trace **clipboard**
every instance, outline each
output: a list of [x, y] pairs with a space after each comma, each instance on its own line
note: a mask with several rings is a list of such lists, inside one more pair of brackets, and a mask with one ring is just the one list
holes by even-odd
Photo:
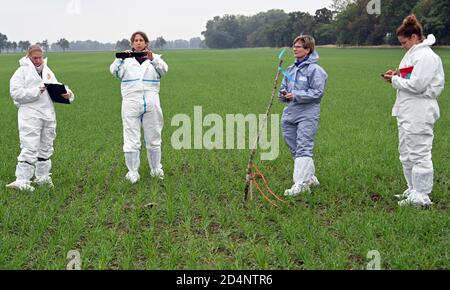
[[46, 88], [49, 95], [53, 102], [58, 103], [66, 104], [70, 104], [70, 100], [67, 99], [61, 96], [62, 94], [66, 94], [67, 92], [65, 85], [61, 84], [50, 84], [46, 83], [48, 84], [44, 84]]

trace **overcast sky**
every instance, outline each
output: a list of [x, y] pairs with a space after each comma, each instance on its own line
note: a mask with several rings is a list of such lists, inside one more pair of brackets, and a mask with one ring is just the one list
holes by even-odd
[[302, 11], [314, 14], [316, 10], [325, 7], [329, 8], [332, 0], [189, 0], [162, 0], [156, 1], [146, 0], [11, 0], [1, 1], [0, 16], [0, 33], [6, 34], [11, 41], [28, 40], [32, 42], [36, 42], [48, 39], [51, 43], [64, 36], [69, 40], [97, 40], [103, 42], [115, 42], [120, 39], [127, 38], [136, 30], [144, 30], [152, 40], [159, 36], [163, 36], [166, 40], [185, 39], [200, 36], [205, 29], [206, 22], [214, 17], [229, 14], [251, 15], [271, 9], [282, 9], [286, 12]]

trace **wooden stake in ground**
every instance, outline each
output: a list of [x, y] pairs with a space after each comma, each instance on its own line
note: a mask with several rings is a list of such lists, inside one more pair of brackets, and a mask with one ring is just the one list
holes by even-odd
[[283, 49], [277, 58], [281, 59], [277, 68], [277, 72], [275, 77], [273, 89], [271, 98], [266, 111], [265, 116], [260, 125], [260, 129], [256, 139], [254, 145], [251, 150], [247, 166], [246, 182], [244, 191], [245, 197], [245, 201], [249, 201], [253, 199], [252, 181], [253, 177], [253, 160], [256, 152], [260, 137], [265, 126], [273, 103], [278, 86], [278, 81], [280, 73], [283, 62], [282, 58], [285, 52], [285, 49]]

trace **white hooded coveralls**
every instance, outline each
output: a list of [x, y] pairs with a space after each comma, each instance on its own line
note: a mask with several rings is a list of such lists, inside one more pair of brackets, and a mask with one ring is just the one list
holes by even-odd
[[[47, 91], [40, 93], [40, 87], [44, 86], [44, 83], [58, 83], [54, 74], [47, 65], [47, 58], [43, 63], [42, 78], [38, 73], [34, 65], [28, 57], [23, 57], [19, 62], [20, 66], [13, 75], [10, 81], [10, 94], [18, 110], [18, 123], [21, 152], [17, 159], [19, 162], [16, 168], [16, 180], [29, 183], [35, 172], [37, 179], [42, 178], [48, 178], [51, 167], [51, 163], [50, 158], [54, 152], [53, 143], [56, 136], [56, 118], [53, 103]], [[68, 93], [71, 94], [71, 103], [75, 97], [71, 90], [67, 88]], [[36, 165], [36, 172], [34, 170]]]
[[392, 79], [392, 85], [397, 91], [397, 96], [395, 104], [392, 111], [392, 115], [396, 117], [399, 131], [399, 145], [400, 159], [409, 190], [413, 190], [417, 193], [428, 196], [432, 192], [433, 182], [432, 146], [434, 135], [433, 130], [435, 122], [439, 119], [440, 113], [437, 99], [444, 89], [444, 72], [442, 62], [438, 55], [429, 47], [435, 43], [435, 39], [433, 35], [429, 35], [428, 38], [421, 43], [413, 46], [407, 51], [400, 64], [399, 69], [413, 67], [412, 73], [406, 76], [394, 76]]
[[124, 141], [123, 149], [129, 171], [137, 173], [139, 166], [139, 154], [141, 147], [141, 125], [143, 128], [145, 145], [148, 151], [149, 166], [153, 170], [160, 170], [162, 167], [160, 163], [161, 157], [161, 134], [163, 126], [163, 116], [159, 101], [160, 80], [163, 75], [167, 73], [169, 67], [159, 55], [153, 53], [153, 61], [147, 60], [140, 64], [135, 58], [117, 59], [110, 65], [110, 73], [121, 80], [122, 108], [123, 135]]

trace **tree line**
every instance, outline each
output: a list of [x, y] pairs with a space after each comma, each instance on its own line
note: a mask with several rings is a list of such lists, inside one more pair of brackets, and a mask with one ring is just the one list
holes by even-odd
[[[379, 1], [363, 0], [334, 0], [330, 7], [317, 10], [314, 15], [302, 11], [286, 13], [282, 10], [276, 9], [250, 16], [234, 15], [217, 16], [207, 22], [206, 30], [202, 32], [207, 46], [211, 48], [275, 47], [290, 46], [294, 38], [300, 34], [309, 34], [314, 36], [318, 44], [357, 45], [369, 45], [398, 44], [395, 32], [406, 16], [412, 13], [416, 14], [423, 25], [425, 33], [433, 33], [441, 45], [450, 44], [450, 0], [383, 0]], [[369, 8], [378, 8], [379, 12]]]
[[[201, 49], [206, 48], [204, 41], [199, 37], [194, 37], [189, 40], [185, 40], [181, 39], [171, 41], [167, 41], [161, 36], [154, 40], [150, 41], [151, 47], [155, 49]], [[122, 39], [115, 44], [116, 50], [125, 50], [130, 48], [131, 46], [130, 40], [126, 39]]]
[[[0, 33], [0, 52], [23, 52], [27, 50], [32, 45], [29, 40], [21, 41], [8, 41], [7, 35]], [[48, 51], [50, 47], [53, 49], [66, 51], [70, 47], [71, 43], [64, 38], [63, 38], [50, 45], [47, 39], [40, 42], [36, 43], [41, 46], [44, 50]]]
[[[367, 45], [398, 44], [395, 33], [397, 28], [408, 14], [414, 13], [422, 23], [425, 34], [432, 33], [436, 36], [438, 45], [450, 45], [450, 0], [334, 0], [329, 8], [318, 9], [314, 15], [301, 11], [286, 13], [282, 10], [275, 9], [249, 16], [237, 15], [231, 15], [217, 16], [206, 23], [206, 30], [202, 32], [204, 39], [197, 37], [186, 40], [180, 40], [167, 41], [161, 36], [151, 42], [151, 46], [155, 49], [170, 49], [229, 48], [260, 47], [277, 47], [290, 46], [293, 39], [300, 34], [308, 34], [313, 35], [319, 45], [329, 44], [346, 45]], [[60, 51], [72, 50], [81, 51], [110, 50], [128, 50], [131, 46], [129, 39], [123, 39], [113, 43], [101, 43], [97, 41], [68, 41], [65, 37], [50, 45], [47, 39], [40, 43], [45, 50]], [[32, 45], [29, 41], [9, 41], [7, 36], [0, 32], [0, 52], [24, 52]], [[367, 7], [379, 3], [379, 11], [369, 11]]]
[[[53, 43], [50, 44], [47, 39], [37, 43], [46, 51], [62, 51], [64, 52], [68, 50], [75, 51], [102, 51], [125, 50], [131, 48], [131, 42], [127, 39], [120, 40], [115, 43], [103, 43], [96, 41], [89, 40], [85, 41], [68, 41], [64, 37]], [[206, 48], [203, 40], [199, 37], [195, 37], [188, 40], [181, 40], [167, 41], [161, 36], [156, 39], [151, 41], [151, 47], [158, 49], [195, 49]], [[21, 41], [17, 42], [13, 41], [9, 41], [7, 36], [1, 33], [0, 34], [0, 52], [25, 52], [31, 45], [30, 41]]]

